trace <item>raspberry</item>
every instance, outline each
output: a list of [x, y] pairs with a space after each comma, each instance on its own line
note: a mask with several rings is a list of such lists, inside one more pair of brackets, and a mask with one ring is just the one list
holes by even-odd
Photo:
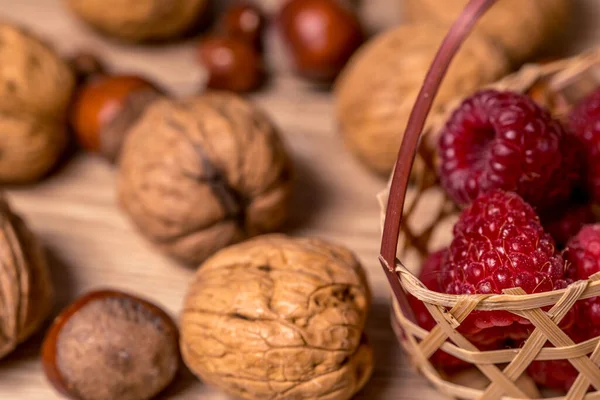
[[[600, 224], [591, 224], [583, 227], [568, 243], [564, 253], [565, 260], [571, 265], [573, 279], [586, 279], [591, 275], [600, 271]], [[598, 321], [598, 326], [600, 326], [600, 312], [597, 317]]]
[[[440, 268], [447, 251], [444, 249], [431, 254], [426, 260], [419, 275], [421, 282], [430, 290], [440, 292], [438, 280], [438, 276]], [[415, 315], [416, 320], [419, 326], [429, 331], [435, 327], [436, 323], [431, 315], [423, 303], [412, 295], [409, 295], [409, 303]], [[445, 352], [439, 350], [434, 353], [430, 359], [432, 363], [440, 368], [447, 370], [454, 370], [463, 367], [467, 367], [469, 364]]]
[[[533, 208], [515, 193], [498, 190], [492, 190], [475, 199], [473, 203], [463, 211], [454, 228], [454, 237], [440, 272], [440, 284], [443, 291], [450, 294], [501, 293], [504, 288], [520, 287], [528, 293], [537, 293], [566, 287], [570, 281], [566, 278], [565, 263], [561, 255], [556, 252], [553, 239], [544, 230]], [[481, 333], [485, 338], [487, 329], [503, 327], [503, 336], [517, 341], [526, 337], [532, 331], [529, 321], [508, 312], [498, 311], [490, 312], [474, 311], [461, 325], [459, 330], [472, 338]], [[573, 318], [567, 318], [571, 323]]]
[[570, 127], [573, 133], [581, 143], [586, 163], [586, 180], [588, 189], [592, 197], [596, 201], [600, 201], [600, 89], [597, 89], [574, 108], [569, 117]]
[[549, 216], [544, 219], [544, 226], [546, 230], [554, 239], [558, 248], [563, 248], [571, 238], [577, 234], [584, 225], [595, 222], [595, 215], [589, 203], [584, 205], [577, 205], [567, 208], [564, 212], [560, 213], [556, 216]]
[[438, 154], [441, 161], [439, 171], [442, 185], [453, 199], [460, 205], [467, 205], [479, 195], [493, 189], [499, 189], [516, 192], [535, 207], [549, 207], [567, 199], [572, 189], [574, 171], [566, 167], [565, 160], [569, 146], [563, 144], [566, 140], [564, 130], [559, 123], [527, 96], [515, 93], [486, 90], [477, 93], [463, 102], [450, 118], [441, 133], [438, 146]]

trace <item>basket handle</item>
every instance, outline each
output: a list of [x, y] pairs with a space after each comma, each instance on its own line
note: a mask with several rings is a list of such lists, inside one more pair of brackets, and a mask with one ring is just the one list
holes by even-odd
[[404, 315], [414, 321], [414, 315], [408, 303], [406, 295], [394, 270], [399, 233], [409, 177], [417, 150], [418, 141], [436, 94], [452, 60], [478, 20], [497, 0], [470, 0], [447, 34], [436, 55], [426, 76], [410, 115], [395, 165], [387, 206], [379, 258], [394, 295], [399, 304]]

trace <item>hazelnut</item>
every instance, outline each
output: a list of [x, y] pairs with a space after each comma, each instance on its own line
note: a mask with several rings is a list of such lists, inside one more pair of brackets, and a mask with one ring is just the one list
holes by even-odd
[[364, 34], [360, 22], [355, 14], [336, 0], [290, 0], [280, 11], [278, 19], [280, 32], [291, 52], [291, 57], [297, 71], [300, 75], [309, 79], [321, 82], [330, 82], [335, 78], [355, 51], [364, 42]]
[[165, 312], [152, 303], [119, 291], [105, 290], [88, 293], [69, 306], [55, 319], [44, 340], [42, 347], [42, 363], [47, 378], [58, 391], [70, 398], [81, 400], [141, 400], [150, 399], [163, 390], [173, 379], [179, 367], [178, 334], [175, 324]]
[[103, 64], [93, 53], [81, 52], [72, 56], [69, 60], [70, 65], [74, 72], [78, 83], [80, 84], [99, 76], [105, 74], [105, 68]]
[[259, 54], [252, 46], [239, 39], [228, 37], [207, 37], [200, 42], [199, 49], [199, 60], [206, 69], [208, 74], [208, 81], [207, 86], [212, 89], [225, 90], [236, 92], [247, 92], [256, 89], [261, 85], [264, 76], [262, 62]]
[[154, 102], [131, 129], [122, 150], [118, 174], [118, 192], [120, 203], [142, 234], [168, 255], [184, 263], [196, 266], [217, 250], [251, 236], [280, 229], [288, 213], [292, 182], [291, 163], [277, 128], [262, 111], [246, 100], [229, 92], [209, 92], [203, 95], [181, 100], [161, 99]]
[[0, 193], [0, 265], [0, 297], [1, 301], [0, 324], [0, 359], [15, 349], [17, 345], [24, 341], [37, 330], [48, 315], [53, 304], [54, 292], [51, 282], [50, 273], [45, 254], [41, 245], [22, 219], [12, 212], [4, 197]]
[[186, 295], [180, 321], [181, 330], [180, 347], [184, 361], [191, 371], [206, 383], [216, 386], [235, 396], [250, 400], [275, 399], [350, 399], [369, 379], [373, 365], [372, 351], [363, 333], [371, 298], [364, 270], [354, 255], [345, 248], [317, 239], [293, 238], [281, 235], [265, 235], [222, 250], [209, 259], [198, 269]]
[[126, 41], [134, 42], [163, 40], [177, 37], [184, 33], [200, 20], [207, 10], [208, 0], [137, 0], [133, 3], [129, 0], [111, 0], [109, 4], [103, 0], [67, 0], [68, 5], [73, 13], [95, 29], [107, 35]]
[[39, 179], [47, 175], [61, 157], [67, 142], [66, 124], [67, 110], [72, 96], [74, 85], [74, 77], [71, 69], [65, 61], [60, 58], [54, 50], [34, 35], [19, 27], [0, 22], [0, 183], [28, 183]]
[[224, 36], [232, 37], [243, 41], [260, 51], [262, 48], [262, 36], [265, 25], [265, 21], [260, 9], [255, 6], [245, 2], [239, 2], [230, 6], [225, 12], [220, 21], [220, 30]]
[[114, 76], [102, 76], [87, 83], [82, 86], [76, 96], [71, 111], [71, 124], [81, 146], [90, 152], [98, 152], [111, 161], [115, 161], [118, 157], [123, 140], [128, 128], [133, 124], [148, 104], [159, 96], [159, 91], [152, 83], [138, 76], [126, 75], [118, 75]]

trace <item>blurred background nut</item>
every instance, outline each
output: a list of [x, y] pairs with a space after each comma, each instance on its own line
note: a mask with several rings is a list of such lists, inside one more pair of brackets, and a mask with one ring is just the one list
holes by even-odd
[[[446, 32], [446, 28], [427, 24], [401, 26], [380, 34], [360, 49], [352, 58], [336, 82], [334, 90], [336, 115], [343, 138], [350, 150], [370, 169], [380, 174], [388, 174], [393, 167], [408, 119], [411, 110], [429, 66]], [[481, 86], [494, 81], [508, 72], [508, 62], [504, 53], [484, 36], [473, 34], [465, 43], [454, 60], [437, 96], [430, 114], [429, 121], [444, 113], [451, 102], [474, 91]]]
[[227, 90], [235, 92], [247, 92], [255, 89], [259, 87], [263, 81], [264, 75], [264, 71], [262, 61], [260, 55], [252, 45], [240, 39], [232, 37], [227, 37], [211, 36], [201, 40], [198, 49], [198, 55], [200, 63], [204, 66], [208, 74], [207, 88], [222, 90]]
[[45, 254], [41, 245], [22, 219], [11, 211], [10, 207], [2, 195], [0, 195], [0, 262], [2, 266], [0, 270], [0, 336], [0, 359], [15, 349], [17, 345], [24, 341], [37, 330], [48, 315], [53, 304], [54, 294]]
[[98, 57], [92, 53], [86, 52], [80, 52], [71, 56], [68, 61], [75, 75], [78, 84], [82, 84], [89, 80], [102, 75], [106, 74], [106, 69], [104, 65]]
[[160, 99], [152, 103], [130, 131], [121, 153], [118, 181], [118, 190], [120, 202], [142, 234], [167, 254], [182, 262], [197, 265], [217, 250], [248, 237], [278, 229], [286, 219], [291, 189], [291, 163], [277, 130], [265, 114], [244, 99], [232, 94], [217, 92], [183, 100]]
[[245, 399], [350, 399], [369, 380], [373, 365], [372, 351], [362, 334], [371, 298], [364, 271], [354, 255], [344, 248], [318, 239], [297, 239], [280, 235], [265, 235], [222, 250], [209, 259], [199, 268], [186, 296], [180, 322], [181, 332], [180, 347], [186, 365], [203, 381]]
[[[476, 24], [475, 30], [486, 35], [505, 50], [509, 57], [514, 63], [519, 64], [530, 59], [559, 34], [567, 32], [567, 26], [569, 22], [574, 2], [570, 0], [501, 0]], [[469, 0], [402, 0], [406, 19], [412, 22], [432, 21], [448, 26], [454, 21]]]
[[222, 35], [243, 41], [250, 45], [258, 51], [262, 50], [262, 36], [264, 32], [265, 24], [265, 19], [259, 7], [244, 1], [236, 1], [226, 9], [219, 22], [219, 30]]
[[109, 160], [114, 161], [118, 158], [124, 138], [130, 128], [148, 105], [160, 96], [160, 91], [154, 85], [144, 78], [133, 75], [102, 75], [84, 84], [79, 88], [72, 105], [70, 118], [72, 128], [81, 146], [91, 152], [97, 152]]
[[15, 26], [0, 23], [0, 152], [3, 156], [0, 160], [0, 182], [5, 183], [24, 183], [33, 181], [45, 176], [55, 164], [61, 155], [67, 142], [67, 134], [65, 128], [66, 114], [74, 86], [74, 77], [70, 68], [53, 50], [31, 34]]
[[280, 33], [286, 44], [297, 73], [306, 78], [319, 82], [331, 82], [341, 70], [354, 52], [364, 42], [364, 33], [358, 18], [352, 11], [337, 0], [290, 0], [285, 3], [278, 15], [278, 24]]
[[98, 31], [125, 41], [144, 41], [163, 40], [179, 36], [184, 33], [200, 20], [207, 7], [207, 0], [66, 0], [73, 13]]
[[103, 290], [89, 293], [81, 297], [65, 309], [56, 319], [46, 335], [42, 348], [42, 363], [47, 377], [52, 385], [61, 393], [70, 398], [78, 400], [149, 400], [163, 390], [173, 379], [179, 367], [178, 332], [174, 322], [166, 313], [154, 304], [126, 293], [110, 290]]

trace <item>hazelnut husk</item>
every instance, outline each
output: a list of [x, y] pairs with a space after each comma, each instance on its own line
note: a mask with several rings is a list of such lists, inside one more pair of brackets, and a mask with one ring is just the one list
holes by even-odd
[[198, 57], [201, 64], [205, 67], [208, 74], [207, 88], [218, 90], [226, 90], [239, 93], [248, 92], [257, 89], [263, 83], [264, 77], [263, 63], [260, 55], [252, 45], [235, 37], [217, 36], [210, 36], [201, 40], [198, 49]]
[[183, 34], [195, 25], [207, 10], [208, 0], [136, 0], [134, 4], [129, 0], [67, 0], [68, 6], [75, 15], [101, 33], [128, 42], [140, 42], [157, 41], [174, 38]]
[[[387, 175], [393, 167], [408, 119], [411, 110], [429, 66], [435, 55], [446, 31], [443, 27], [426, 24], [401, 26], [380, 34], [360, 49], [352, 58], [336, 82], [334, 91], [336, 115], [343, 138], [349, 149], [369, 168], [378, 174]], [[446, 112], [449, 105], [456, 99], [472, 93], [480, 87], [501, 77], [509, 71], [509, 63], [504, 53], [484, 36], [473, 33], [463, 45], [452, 64], [435, 99], [429, 120]]]
[[230, 37], [240, 40], [248, 44], [258, 51], [262, 51], [262, 37], [265, 27], [265, 19], [260, 8], [250, 3], [243, 1], [239, 1], [229, 6], [221, 17], [219, 23], [219, 31], [223, 36]]
[[233, 94], [224, 92], [209, 92], [203, 95], [182, 100], [160, 99], [152, 103], [129, 132], [121, 154], [118, 178], [118, 193], [121, 205], [141, 232], [163, 252], [184, 263], [197, 265], [217, 250], [251, 236], [277, 230], [285, 220], [288, 212], [292, 178], [290, 161], [277, 129], [265, 114], [249, 102]]
[[54, 51], [35, 36], [19, 27], [0, 22], [0, 156], [0, 183], [27, 183], [38, 180], [47, 174], [57, 162], [62, 154], [67, 142], [67, 136], [65, 125], [67, 110], [74, 86], [74, 76], [69, 66]]
[[214, 385], [235, 396], [250, 400], [269, 399], [350, 399], [369, 379], [373, 366], [372, 352], [363, 333], [371, 298], [364, 270], [353, 254], [345, 248], [317, 239], [293, 238], [281, 235], [265, 235], [222, 250], [202, 264], [188, 289], [180, 320], [181, 335], [180, 346], [184, 361], [191, 371], [208, 384]]
[[111, 290], [102, 290], [86, 294], [69, 306], [55, 319], [44, 340], [42, 348], [42, 364], [47, 377], [53, 386], [62, 394], [75, 400], [143, 400], [152, 398], [166, 387], [174, 378], [180, 363], [178, 348], [178, 331], [172, 319], [156, 305], [127, 293]]
[[[486, 35], [498, 45], [504, 49], [509, 57], [515, 64], [519, 64], [533, 57], [560, 32], [564, 32], [571, 16], [573, 0], [503, 0], [497, 2], [481, 19], [474, 28], [475, 32]], [[412, 22], [432, 21], [450, 27], [469, 0], [403, 0], [406, 19]]]
[[147, 106], [161, 95], [160, 90], [147, 80], [135, 75], [107, 75], [99, 76], [81, 86], [76, 95], [71, 110], [71, 124], [80, 145], [86, 150], [100, 154], [112, 162], [118, 158], [123, 141], [129, 129], [139, 117]]
[[0, 324], [0, 358], [4, 357], [36, 331], [48, 315], [53, 304], [54, 294], [49, 270], [45, 254], [41, 245], [22, 219], [12, 211], [4, 197], [0, 195], [0, 260], [2, 267], [0, 271], [0, 297], [1, 301]]
[[329, 83], [338, 75], [348, 60], [363, 42], [365, 36], [359, 20], [356, 14], [337, 0], [290, 0], [282, 7], [277, 18], [280, 33], [286, 44], [296, 72], [301, 76], [319, 83]]

